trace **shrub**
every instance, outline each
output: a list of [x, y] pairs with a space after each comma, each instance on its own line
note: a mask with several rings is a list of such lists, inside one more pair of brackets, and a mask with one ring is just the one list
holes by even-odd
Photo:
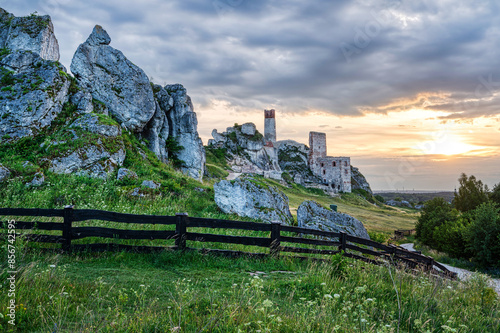
[[473, 260], [483, 267], [490, 266], [500, 267], [500, 209], [493, 203], [482, 203], [473, 213], [472, 223], [470, 225], [466, 233], [467, 246], [473, 255]]
[[383, 197], [380, 195], [375, 195], [374, 198], [378, 201], [382, 203], [385, 203], [385, 201], [384, 197]]
[[443, 237], [438, 235], [438, 233], [447, 230], [439, 227], [443, 225], [455, 225], [457, 222], [459, 214], [457, 210], [453, 209], [451, 205], [442, 198], [438, 197], [428, 201], [425, 205], [416, 225], [416, 237], [421, 240], [425, 244], [435, 248], [441, 247], [438, 241], [442, 241]]

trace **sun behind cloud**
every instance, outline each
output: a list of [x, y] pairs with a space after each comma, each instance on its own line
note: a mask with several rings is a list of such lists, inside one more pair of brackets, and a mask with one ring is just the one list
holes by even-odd
[[420, 150], [423, 154], [428, 155], [444, 155], [449, 156], [453, 155], [474, 154], [474, 155], [478, 154], [480, 155], [487, 147], [478, 146], [469, 144], [463, 142], [462, 138], [457, 135], [451, 134], [446, 134], [441, 137], [434, 140], [424, 142], [419, 145], [415, 148]]

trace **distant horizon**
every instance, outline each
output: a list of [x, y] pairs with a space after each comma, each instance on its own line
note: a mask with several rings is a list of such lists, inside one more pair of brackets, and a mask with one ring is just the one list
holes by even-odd
[[358, 167], [373, 188], [393, 190], [407, 188], [456, 188], [461, 173], [475, 176], [490, 187], [500, 182], [500, 47], [498, 36], [500, 5], [494, 1], [479, 0], [473, 3], [463, 0], [450, 2], [348, 1], [221, 0], [216, 2], [196, 0], [190, 1], [124, 0], [111, 2], [62, 0], [46, 1], [30, 0], [0, 1], [1, 7], [17, 16], [25, 16], [34, 12], [51, 15], [60, 47], [61, 63], [69, 69], [72, 57], [79, 44], [85, 41], [96, 24], [102, 25], [112, 39], [110, 46], [122, 51], [125, 56], [145, 71], [153, 83], [182, 83], [191, 96], [198, 119], [198, 132], [206, 145], [213, 129], [221, 131], [235, 123], [253, 122], [263, 131], [263, 109], [276, 109], [277, 136], [308, 144], [308, 131], [326, 132], [329, 156], [350, 156], [352, 165]]

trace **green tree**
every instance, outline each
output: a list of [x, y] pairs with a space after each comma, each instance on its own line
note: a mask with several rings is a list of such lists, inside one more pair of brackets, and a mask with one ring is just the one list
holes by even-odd
[[475, 176], [471, 175], [469, 178], [465, 173], [462, 173], [459, 179], [460, 186], [457, 193], [455, 191], [455, 197], [453, 201], [453, 204], [456, 209], [462, 212], [466, 212], [471, 211], [475, 209], [482, 204], [489, 200], [488, 192], [488, 188], [481, 180], [477, 180]]
[[[435, 248], [443, 248], [441, 242], [445, 239], [449, 239], [449, 237], [442, 236], [438, 236], [439, 233], [446, 232], [450, 225], [453, 225], [457, 223], [459, 216], [458, 211], [453, 208], [444, 198], [437, 197], [426, 202], [416, 225], [416, 237], [421, 240], [425, 244]], [[449, 226], [446, 228], [441, 226], [443, 225]]]
[[499, 205], [500, 205], [500, 183], [499, 183], [495, 185], [491, 193], [490, 194], [490, 200]]
[[500, 210], [493, 202], [490, 202], [481, 204], [472, 214], [473, 217], [472, 222], [464, 235], [467, 241], [467, 247], [473, 255], [473, 260], [483, 267], [493, 266], [500, 267]]

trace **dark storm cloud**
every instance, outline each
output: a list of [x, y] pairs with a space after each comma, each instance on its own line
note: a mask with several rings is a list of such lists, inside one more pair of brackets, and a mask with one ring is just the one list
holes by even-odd
[[0, 1], [0, 5], [17, 15], [25, 15], [35, 11], [52, 15], [61, 49], [62, 61], [68, 68], [77, 45], [85, 40], [95, 24], [103, 25], [113, 39], [112, 46], [119, 49], [158, 83], [184, 83], [196, 103], [207, 104], [213, 99], [220, 99], [242, 109], [273, 106], [287, 112], [301, 112], [307, 110], [320, 110], [342, 115], [361, 115], [365, 112], [390, 112], [416, 107], [453, 113], [448, 118], [464, 118], [497, 114], [500, 90], [499, 9], [495, 1], [339, 1], [259, 0], [123, 1], [22, 0], [18, 1]]

